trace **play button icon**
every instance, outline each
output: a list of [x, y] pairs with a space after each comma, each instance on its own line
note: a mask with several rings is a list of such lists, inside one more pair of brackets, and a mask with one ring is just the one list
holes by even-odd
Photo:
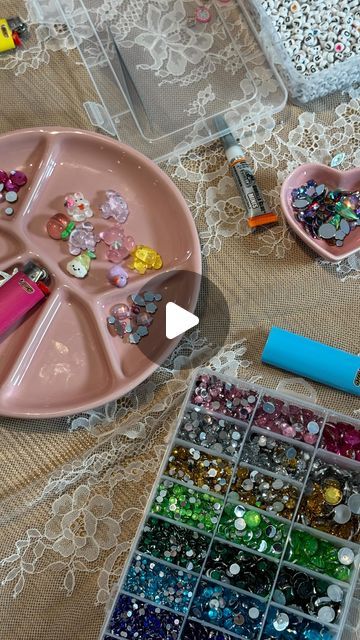
[[171, 340], [179, 336], [199, 324], [199, 318], [182, 307], [172, 302], [168, 302], [166, 305], [166, 338]]
[[[158, 365], [166, 362], [165, 367], [169, 369], [176, 367], [192, 369], [203, 364], [219, 351], [226, 343], [230, 325], [230, 313], [223, 291], [206, 276], [183, 269], [163, 270], [147, 280], [135, 292], [139, 297], [139, 318], [150, 320], [145, 329], [140, 325], [143, 336], [137, 343], [129, 345], [129, 353], [136, 355], [137, 350], [148, 360]], [[128, 371], [139, 360], [130, 358], [124, 364]], [[123, 297], [119, 296], [119, 302], [134, 303], [124, 290]], [[148, 304], [149, 292], [158, 296]]]

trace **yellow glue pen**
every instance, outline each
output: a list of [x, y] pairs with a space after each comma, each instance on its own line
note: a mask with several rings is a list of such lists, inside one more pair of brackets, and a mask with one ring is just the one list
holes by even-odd
[[[278, 215], [269, 209], [258, 186], [253, 172], [247, 161], [241, 148], [237, 143], [232, 133], [221, 134], [221, 138], [224, 148], [226, 157], [229, 163], [233, 176], [247, 213], [247, 223], [250, 228], [253, 228], [278, 221]], [[222, 116], [216, 116], [214, 120], [216, 128], [220, 133], [229, 128]]]

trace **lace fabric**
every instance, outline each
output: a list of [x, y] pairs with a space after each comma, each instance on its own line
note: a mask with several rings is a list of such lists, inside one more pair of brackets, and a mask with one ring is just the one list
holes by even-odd
[[[360, 164], [360, 104], [356, 96], [347, 101], [340, 94], [317, 102], [304, 110], [289, 104], [281, 114], [261, 119], [257, 125], [238, 131], [239, 142], [246, 151], [267, 199], [281, 217], [278, 225], [249, 235], [242, 203], [227, 167], [220, 142], [178, 156], [162, 166], [185, 196], [199, 231], [206, 274], [225, 294], [231, 318], [231, 327], [224, 346], [216, 343], [223, 312], [220, 308], [214, 316], [214, 345], [197, 331], [185, 336], [169, 360], [133, 392], [115, 402], [82, 415], [59, 420], [27, 422], [1, 419], [0, 528], [1, 640], [95, 640], [150, 493], [177, 416], [193, 367], [208, 363], [215, 369], [275, 388], [284, 373], [261, 365], [261, 352], [270, 326], [276, 324], [356, 353], [360, 352], [358, 333], [359, 301], [356, 279], [360, 276], [359, 254], [335, 265], [320, 260], [295, 237], [282, 219], [278, 197], [283, 179], [302, 161], [329, 163], [334, 154], [345, 151], [344, 170]], [[94, 93], [68, 32], [60, 27], [36, 26], [36, 16], [29, 12], [32, 40], [26, 50], [4, 55], [0, 61], [9, 95], [0, 126], [2, 131], [42, 123], [88, 127], [81, 103]], [[124, 40], [128, 36], [131, 18], [143, 9], [143, 0], [135, 0], [130, 4], [124, 0], [106, 0], [99, 11], [99, 21], [121, 11]], [[321, 404], [349, 414], [360, 413], [359, 400], [314, 384]], [[47, 113], [38, 113], [31, 103], [19, 102], [16, 92], [21, 85], [23, 94], [37, 93], [49, 96]], [[187, 106], [200, 116], [213, 97], [209, 79], [197, 101]], [[270, 78], [258, 71], [263, 92], [272, 91]], [[63, 0], [70, 14], [75, 9], [71, 0]], [[15, 12], [14, 3], [8, 3], [6, 16]], [[26, 19], [26, 10], [20, 5], [18, 11]], [[233, 123], [236, 128], [236, 108], [234, 104]], [[159, 11], [167, 0], [158, 0]], [[61, 112], [57, 109], [55, 101], [61, 102]], [[47, 64], [48, 75], [42, 74]]]

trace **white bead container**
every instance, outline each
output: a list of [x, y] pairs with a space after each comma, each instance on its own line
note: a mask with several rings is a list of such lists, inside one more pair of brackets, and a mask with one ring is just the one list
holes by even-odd
[[270, 63], [275, 66], [287, 86], [291, 98], [296, 102], [303, 104], [334, 92], [355, 90], [360, 83], [360, 4], [357, 0], [241, 0], [242, 7], [249, 15], [249, 19], [256, 27], [261, 45]]

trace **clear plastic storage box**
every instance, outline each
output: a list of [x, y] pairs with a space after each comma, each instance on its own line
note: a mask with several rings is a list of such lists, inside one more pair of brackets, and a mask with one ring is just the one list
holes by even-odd
[[[328, 410], [295, 394], [276, 391], [201, 369], [195, 373], [180, 413], [175, 434], [169, 446], [122, 576], [116, 596], [101, 633], [101, 640], [129, 638], [167, 640], [230, 639], [257, 640], [283, 639], [306, 640], [345, 640], [356, 637], [360, 615], [358, 594], [360, 494], [353, 493], [345, 499], [347, 488], [357, 486], [360, 464], [349, 447], [339, 456], [331, 450], [334, 425], [338, 424], [358, 442], [356, 452], [359, 459], [360, 422]], [[324, 517], [329, 526], [322, 524], [315, 483], [322, 482], [328, 514]], [[289, 579], [301, 595], [297, 600], [287, 586]], [[352, 512], [350, 525], [343, 512], [350, 507]], [[156, 635], [147, 632], [149, 624], [158, 630]], [[336, 521], [332, 508], [347, 501], [336, 512]]]
[[223, 114], [230, 125], [243, 126], [253, 123], [283, 108], [286, 102], [287, 94], [282, 81], [262, 52], [256, 31], [246, 17], [246, 7], [240, 7], [234, 2], [226, 3], [216, 0], [205, 3], [212, 15], [208, 23], [197, 22], [194, 17], [199, 5], [195, 0], [136, 0], [125, 3], [104, 3], [99, 0], [74, 0], [71, 7], [60, 0], [31, 0], [34, 18], [40, 22], [66, 24], [75, 39], [83, 61], [99, 94], [99, 103], [85, 102], [85, 107], [92, 123], [121, 141], [129, 144], [156, 161], [164, 160], [220, 136], [213, 123], [214, 115]]
[[[269, 61], [276, 66], [293, 100], [302, 104], [336, 91], [344, 91], [359, 87], [360, 79], [360, 4], [353, 0], [349, 0], [348, 13], [344, 14], [344, 27], [343, 32], [349, 29], [353, 40], [353, 48], [352, 55], [342, 60], [336, 58], [336, 44], [341, 48], [344, 46], [341, 31], [339, 35], [340, 42], [336, 43], [336, 36], [326, 44], [328, 33], [333, 32], [334, 28], [326, 24], [325, 20], [330, 14], [329, 8], [325, 0], [321, 3], [316, 2], [319, 9], [317, 23], [313, 19], [308, 23], [305, 16], [297, 30], [306, 34], [309, 39], [309, 46], [314, 48], [320, 42], [329, 47], [330, 51], [335, 51], [332, 55], [335, 59], [327, 68], [320, 68], [320, 60], [309, 65], [309, 69], [297, 70], [297, 62], [300, 58], [301, 49], [293, 55], [289, 54], [290, 47], [285, 46], [291, 36], [285, 35], [285, 31], [281, 34], [275, 25], [277, 12], [281, 10], [291, 16], [291, 4], [299, 5], [300, 15], [302, 2], [281, 2], [277, 0], [272, 1], [272, 10], [266, 11], [261, 0], [238, 0], [239, 5], [246, 7], [251, 20], [259, 35], [259, 39]], [[307, 5], [316, 9], [314, 0], [308, 0]], [[321, 18], [321, 9], [324, 13], [324, 22]], [[339, 4], [335, 0], [331, 0], [333, 5]], [[343, 53], [339, 52], [337, 56], [342, 57]]]

